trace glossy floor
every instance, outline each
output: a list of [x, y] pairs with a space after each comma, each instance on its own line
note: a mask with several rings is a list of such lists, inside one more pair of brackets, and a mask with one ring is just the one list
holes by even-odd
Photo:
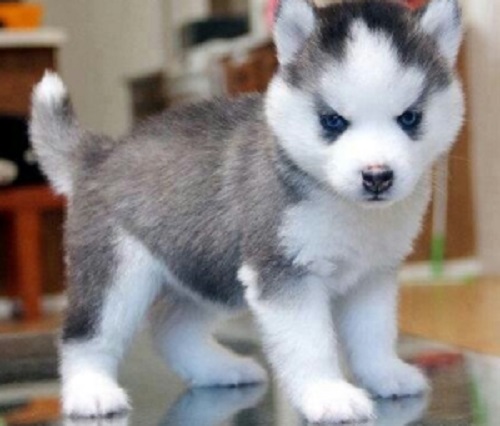
[[[403, 290], [401, 319], [402, 331], [426, 338], [404, 335], [399, 348], [404, 357], [421, 366], [427, 373], [432, 383], [433, 392], [425, 397], [388, 401], [377, 401], [377, 420], [370, 425], [500, 426], [500, 359], [496, 351], [500, 329], [496, 317], [500, 318], [500, 284], [488, 281], [476, 285], [412, 288]], [[0, 425], [126, 426], [298, 426], [306, 423], [287, 402], [283, 394], [273, 385], [230, 389], [211, 389], [187, 390], [180, 380], [167, 370], [151, 349], [148, 332], [143, 331], [137, 338], [124, 364], [120, 379], [129, 392], [134, 408], [128, 417], [96, 421], [81, 421], [61, 420], [57, 403], [58, 385], [55, 380], [38, 380], [21, 384], [0, 386]], [[238, 351], [251, 354], [262, 359], [252, 331], [245, 322], [225, 331], [222, 339]]]

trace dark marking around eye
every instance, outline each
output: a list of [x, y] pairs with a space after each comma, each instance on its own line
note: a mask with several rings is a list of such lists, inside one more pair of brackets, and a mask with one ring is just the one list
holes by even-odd
[[349, 126], [349, 122], [345, 118], [338, 114], [334, 112], [330, 113], [326, 113], [320, 114], [319, 119], [321, 125], [323, 130], [324, 135], [328, 140], [332, 142], [343, 133], [346, 131]]
[[410, 137], [415, 138], [417, 137], [420, 129], [423, 117], [423, 113], [417, 110], [412, 109], [408, 109], [395, 119], [403, 131], [405, 131]]
[[316, 99], [316, 108], [318, 116], [318, 120], [322, 130], [322, 136], [326, 139], [328, 143], [332, 143], [349, 128], [350, 123], [347, 119], [337, 112], [324, 100], [318, 95]]

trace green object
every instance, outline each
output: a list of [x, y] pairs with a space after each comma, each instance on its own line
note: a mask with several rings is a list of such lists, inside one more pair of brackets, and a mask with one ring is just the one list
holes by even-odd
[[476, 283], [478, 277], [475, 275], [466, 275], [468, 276], [464, 276], [463, 279], [464, 284], [468, 285], [472, 285]]
[[438, 278], [442, 277], [444, 270], [445, 241], [444, 235], [434, 235], [431, 242], [431, 264], [432, 274], [434, 278]]
[[0, 426], [8, 426], [4, 419], [0, 417]]
[[476, 383], [473, 380], [470, 384], [471, 401], [472, 405], [472, 411], [473, 421], [474, 426], [488, 426], [488, 420], [487, 411], [484, 402], [481, 397], [479, 390]]

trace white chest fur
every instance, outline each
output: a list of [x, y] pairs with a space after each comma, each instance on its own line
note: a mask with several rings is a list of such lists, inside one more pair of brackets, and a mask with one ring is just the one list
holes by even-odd
[[347, 203], [327, 193], [314, 192], [309, 199], [287, 209], [280, 230], [281, 243], [287, 254], [294, 259], [295, 264], [304, 267], [313, 275], [326, 278], [334, 290], [341, 292], [360, 281], [364, 276], [378, 269], [395, 268], [411, 250], [413, 241], [420, 228], [421, 219], [427, 205], [429, 196], [429, 186], [426, 182], [417, 192], [406, 200], [395, 205], [384, 208], [368, 208]]

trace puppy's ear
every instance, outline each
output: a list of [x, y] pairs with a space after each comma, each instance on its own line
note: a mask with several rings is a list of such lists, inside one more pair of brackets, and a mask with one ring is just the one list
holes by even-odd
[[309, 2], [313, 0], [280, 0], [275, 20], [274, 33], [274, 39], [277, 49], [279, 64], [286, 64], [290, 62], [303, 45], [314, 29], [315, 19], [314, 6]]
[[457, 0], [431, 0], [427, 5], [417, 12], [420, 14], [420, 20], [423, 30], [432, 36], [436, 41], [441, 52], [451, 65], [455, 65], [462, 38], [462, 25], [461, 10]]

